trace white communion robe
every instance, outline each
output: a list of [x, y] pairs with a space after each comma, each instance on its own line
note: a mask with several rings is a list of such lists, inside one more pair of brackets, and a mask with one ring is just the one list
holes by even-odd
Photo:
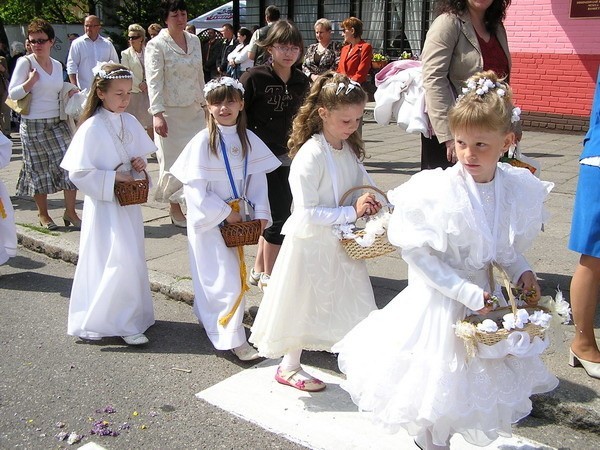
[[[0, 264], [4, 264], [9, 258], [16, 256], [17, 244], [17, 239], [14, 215], [14, 211], [9, 194], [3, 182], [0, 179], [0, 198], [3, 207], [0, 211]], [[10, 162], [12, 151], [12, 142], [0, 133], [0, 168], [6, 167]]]
[[[232, 211], [227, 202], [233, 194], [219, 145], [215, 156], [209, 149], [209, 131], [205, 129], [198, 133], [187, 145], [169, 171], [184, 184], [184, 194], [187, 207], [187, 228], [190, 263], [195, 295], [193, 310], [216, 349], [223, 350], [235, 348], [247, 341], [242, 323], [245, 306], [245, 297], [226, 326], [219, 325], [218, 320], [232, 310], [241, 290], [240, 265], [237, 248], [227, 248], [220, 233], [219, 226]], [[266, 174], [279, 166], [280, 162], [254, 133], [247, 131], [251, 149], [248, 154], [246, 196], [255, 205], [254, 218], [268, 220], [270, 227], [271, 219]], [[241, 144], [235, 126], [228, 127], [218, 125], [224, 143], [237, 191], [240, 196], [243, 189], [244, 161]]]
[[[140, 205], [121, 206], [114, 194], [116, 167], [121, 163], [125, 163], [117, 170], [132, 171], [129, 159], [136, 157], [143, 157], [157, 149], [154, 144], [138, 121], [128, 113], [117, 114], [102, 108], [80, 126], [61, 164], [68, 172], [71, 180], [85, 195], [78, 262], [74, 278], [69, 307], [68, 334], [90, 339], [112, 336], [128, 336], [145, 332], [154, 322], [153, 302], [151, 294], [144, 248], [144, 229]], [[144, 176], [131, 171], [135, 178]]]

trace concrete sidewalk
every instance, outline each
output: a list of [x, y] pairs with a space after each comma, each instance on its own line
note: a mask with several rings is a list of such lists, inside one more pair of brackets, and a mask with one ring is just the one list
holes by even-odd
[[[543, 295], [553, 295], [559, 286], [568, 300], [570, 279], [579, 256], [567, 250], [573, 200], [578, 175], [578, 159], [583, 136], [529, 131], [524, 133], [522, 148], [524, 153], [542, 162], [541, 178], [555, 182], [555, 187], [547, 203], [552, 216], [550, 223], [527, 256], [541, 280]], [[568, 344], [573, 334], [573, 325], [565, 325], [556, 333], [553, 346], [544, 357], [551, 371], [560, 378], [560, 386], [552, 393], [534, 397], [533, 415], [550, 419], [564, 425], [600, 433], [600, 381], [588, 377], [582, 368], [574, 369], [568, 366]], [[166, 206], [151, 200], [142, 207], [145, 224], [146, 253], [152, 289], [163, 293], [179, 301], [192, 302], [193, 296], [188, 260], [186, 231], [171, 225]], [[420, 136], [407, 134], [395, 126], [380, 126], [367, 119], [363, 129], [368, 156], [364, 164], [379, 187], [385, 191], [403, 183], [420, 168]], [[15, 207], [19, 242], [24, 246], [76, 264], [80, 233], [65, 227], [54, 233], [39, 229], [34, 199], [14, 197], [13, 202]], [[396, 253], [367, 262], [379, 308], [388, 303], [407, 283], [407, 266]], [[21, 164], [21, 148], [17, 133], [13, 135], [13, 153], [10, 165], [0, 175], [10, 192], [14, 192]], [[49, 196], [51, 214], [57, 224], [62, 225], [63, 202], [61, 193]], [[262, 294], [253, 287], [248, 297], [248, 310], [254, 314]], [[255, 247], [246, 247], [245, 251], [249, 267], [254, 263]], [[155, 181], [158, 177], [158, 166], [155, 160], [150, 160], [149, 173]], [[79, 195], [78, 209], [82, 208], [83, 196]], [[596, 329], [600, 323], [600, 313], [596, 318]], [[506, 380], [508, 384], [519, 380]]]

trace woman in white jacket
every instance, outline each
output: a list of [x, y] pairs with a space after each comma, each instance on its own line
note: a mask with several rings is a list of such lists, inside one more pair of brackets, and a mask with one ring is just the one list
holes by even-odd
[[133, 84], [130, 103], [126, 111], [133, 115], [142, 125], [146, 130], [151, 138], [153, 137], [152, 118], [148, 111], [149, 105], [148, 88], [147, 88], [144, 65], [145, 37], [145, 32], [142, 26], [137, 24], [133, 24], [128, 27], [128, 41], [130, 46], [121, 53], [121, 63], [133, 73]]
[[243, 27], [238, 30], [237, 36], [239, 44], [236, 47], [227, 57], [228, 63], [227, 74], [237, 80], [243, 72], [254, 66], [253, 60], [249, 59], [248, 49], [246, 48], [250, 42], [252, 35], [251, 31], [248, 29]]

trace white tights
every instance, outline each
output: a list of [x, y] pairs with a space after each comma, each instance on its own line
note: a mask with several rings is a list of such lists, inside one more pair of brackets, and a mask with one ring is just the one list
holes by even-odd
[[302, 348], [298, 350], [295, 350], [285, 354], [280, 365], [281, 369], [284, 371], [292, 371], [298, 369], [300, 366], [300, 360], [302, 352]]

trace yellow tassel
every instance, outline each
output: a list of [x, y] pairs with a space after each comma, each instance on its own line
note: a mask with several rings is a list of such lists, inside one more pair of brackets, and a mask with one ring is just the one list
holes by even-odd
[[[237, 299], [230, 312], [226, 315], [218, 319], [218, 323], [223, 326], [226, 326], [237, 310], [244, 296], [245, 292], [249, 290], [249, 287], [246, 282], [247, 276], [245, 260], [244, 255], [243, 246], [237, 246], [238, 254], [240, 270], [241, 291]], [[240, 212], [239, 199], [233, 201], [229, 204], [235, 212]]]
[[0, 218], [4, 219], [8, 218], [7, 217], [6, 211], [2, 200], [0, 197]]

